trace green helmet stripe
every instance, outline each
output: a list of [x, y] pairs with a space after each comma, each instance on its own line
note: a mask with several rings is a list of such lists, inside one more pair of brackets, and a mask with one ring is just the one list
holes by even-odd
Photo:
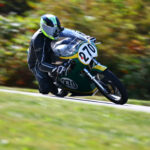
[[51, 19], [54, 25], [54, 26], [58, 26], [57, 25], [56, 17], [54, 15], [53, 17], [49, 17], [49, 19]]

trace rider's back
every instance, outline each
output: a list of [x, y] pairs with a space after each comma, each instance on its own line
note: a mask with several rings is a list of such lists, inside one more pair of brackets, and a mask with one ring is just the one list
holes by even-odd
[[51, 42], [51, 40], [44, 36], [40, 29], [37, 31], [36, 31], [32, 37], [29, 50], [28, 61], [29, 67], [30, 69], [34, 68], [38, 60], [41, 60], [43, 53], [43, 48], [46, 44], [48, 50], [50, 45], [51, 44], [47, 44]]

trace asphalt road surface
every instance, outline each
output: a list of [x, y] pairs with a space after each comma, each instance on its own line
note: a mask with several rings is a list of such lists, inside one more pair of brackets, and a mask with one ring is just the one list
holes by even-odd
[[39, 93], [24, 92], [11, 90], [1, 89], [0, 90], [2, 92], [10, 93], [19, 94], [32, 96], [41, 97], [56, 98], [57, 100], [61, 100], [75, 102], [87, 104], [96, 105], [102, 106], [113, 107], [119, 109], [129, 110], [136, 111], [145, 112], [150, 113], [150, 107], [146, 106], [134, 105], [131, 104], [119, 105], [112, 103], [113, 102], [100, 101], [89, 99], [85, 99], [72, 97], [68, 97], [62, 98], [49, 95], [43, 95]]

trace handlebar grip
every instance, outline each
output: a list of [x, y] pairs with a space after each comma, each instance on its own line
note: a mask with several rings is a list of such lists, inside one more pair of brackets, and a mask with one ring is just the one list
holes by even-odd
[[66, 66], [64, 67], [68, 67], [72, 62], [72, 60], [70, 59], [62, 65]]

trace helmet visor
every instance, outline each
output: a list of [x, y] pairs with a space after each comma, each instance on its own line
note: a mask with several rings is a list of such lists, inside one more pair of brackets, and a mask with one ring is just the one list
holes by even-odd
[[42, 28], [46, 33], [48, 36], [51, 36], [55, 38], [56, 37], [58, 37], [61, 31], [58, 27], [52, 27], [45, 25], [47, 24], [42, 24]]

